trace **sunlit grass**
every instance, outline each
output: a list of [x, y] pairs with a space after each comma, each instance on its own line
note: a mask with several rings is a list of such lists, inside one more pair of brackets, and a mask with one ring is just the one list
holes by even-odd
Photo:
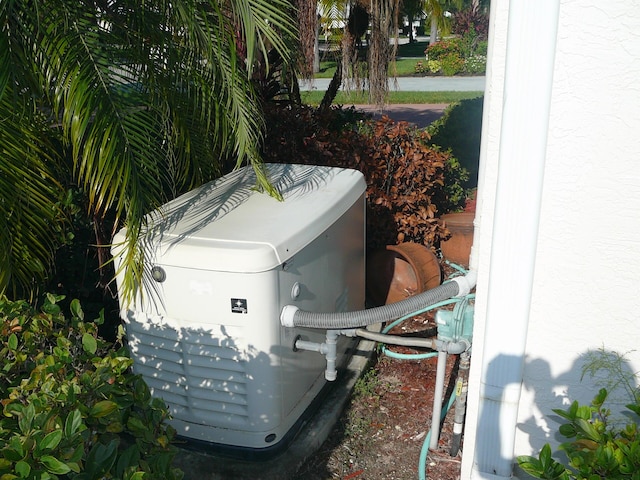
[[[422, 92], [404, 91], [402, 92], [389, 92], [388, 96], [387, 103], [392, 104], [449, 104], [464, 99], [475, 98], [480, 96], [484, 93], [480, 91], [473, 92], [471, 91], [436, 91]], [[340, 91], [333, 103], [335, 105], [347, 105], [370, 104], [368, 92], [348, 92]], [[303, 103], [315, 106], [319, 104], [325, 92], [323, 91], [301, 91], [301, 98]]]
[[[414, 75], [416, 63], [423, 58], [403, 58], [395, 60], [395, 63], [390, 64], [388, 71], [390, 76], [396, 76], [400, 77], [405, 76], [409, 76]], [[316, 78], [332, 78], [336, 69], [336, 62], [333, 60], [329, 60], [320, 62], [320, 71], [313, 76]]]

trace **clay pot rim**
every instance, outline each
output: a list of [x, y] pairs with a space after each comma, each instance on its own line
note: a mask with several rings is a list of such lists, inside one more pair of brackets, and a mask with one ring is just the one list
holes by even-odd
[[[417, 258], [422, 257], [428, 257], [428, 260], [423, 263], [433, 263], [438, 264], [437, 256], [427, 247], [421, 244], [413, 242], [403, 242], [396, 245], [387, 245], [386, 249], [393, 252], [409, 264], [415, 273], [418, 285], [426, 285], [429, 279], [425, 278], [423, 267], [416, 262]], [[438, 280], [437, 287], [442, 281], [442, 274], [441, 270]]]

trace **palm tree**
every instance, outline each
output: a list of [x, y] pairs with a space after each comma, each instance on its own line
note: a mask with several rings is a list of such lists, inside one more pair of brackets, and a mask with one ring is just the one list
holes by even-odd
[[177, 194], [220, 175], [226, 161], [238, 165], [247, 161], [257, 170], [260, 186], [275, 195], [261, 169], [257, 148], [264, 128], [260, 106], [250, 80], [258, 57], [264, 66], [268, 49], [275, 49], [281, 57], [289, 58], [290, 38], [295, 34], [289, 0], [99, 0], [79, 2], [60, 0], [0, 0], [0, 252], [0, 292], [31, 293], [50, 270], [53, 253], [65, 237], [65, 201], [70, 187], [65, 178], [86, 194], [88, 211], [95, 222], [102, 223], [108, 214], [127, 229], [126, 286], [131, 295], [143, 280], [144, 252], [137, 242], [145, 227], [145, 214]]
[[444, 15], [450, 7], [462, 8], [465, 0], [425, 0], [425, 10], [430, 18], [430, 37], [429, 44], [431, 45], [437, 41], [439, 31], [448, 29], [448, 18]]
[[424, 18], [424, 0], [402, 0], [401, 5], [401, 11], [402, 15], [406, 16], [408, 21], [409, 29], [409, 43], [416, 41], [414, 37], [413, 30], [413, 25], [414, 21], [421, 20]]

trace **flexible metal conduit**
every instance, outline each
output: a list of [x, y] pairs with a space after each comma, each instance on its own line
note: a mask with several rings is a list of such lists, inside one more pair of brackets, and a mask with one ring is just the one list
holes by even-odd
[[293, 305], [286, 305], [281, 312], [281, 324], [286, 327], [306, 327], [326, 329], [349, 329], [391, 321], [432, 304], [455, 297], [466, 296], [476, 284], [476, 272], [470, 272], [465, 276], [457, 277], [437, 287], [408, 298], [402, 301], [374, 308], [352, 312], [318, 313], [304, 311]]
[[457, 342], [447, 342], [433, 338], [410, 337], [406, 337], [382, 333], [372, 332], [365, 329], [355, 329], [355, 335], [381, 343], [386, 344], [405, 346], [412, 347], [429, 348], [434, 350], [443, 351], [450, 354], [459, 354], [466, 351], [470, 348], [470, 343], [465, 340]]

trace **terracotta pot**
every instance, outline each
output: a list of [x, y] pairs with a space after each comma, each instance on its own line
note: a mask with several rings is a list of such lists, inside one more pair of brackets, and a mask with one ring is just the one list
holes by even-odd
[[473, 221], [475, 217], [475, 213], [471, 212], [461, 212], [442, 215], [440, 219], [441, 224], [452, 234], [448, 240], [441, 242], [441, 251], [445, 259], [464, 267], [468, 267], [471, 248], [473, 241], [474, 228]]
[[440, 265], [437, 258], [430, 249], [422, 245], [414, 243], [402, 243], [398, 245], [388, 245], [386, 249], [373, 252], [367, 261], [367, 291], [369, 300], [374, 306], [397, 302], [413, 295], [438, 286], [442, 282]]

